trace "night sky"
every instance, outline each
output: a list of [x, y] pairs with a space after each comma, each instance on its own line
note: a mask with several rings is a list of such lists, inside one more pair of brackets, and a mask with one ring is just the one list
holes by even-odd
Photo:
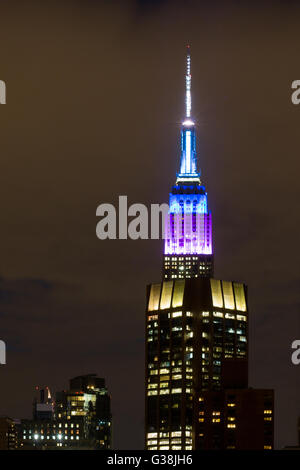
[[7, 344], [7, 365], [0, 367], [0, 413], [19, 418], [30, 417], [34, 385], [48, 385], [52, 391], [66, 388], [68, 379], [74, 376], [94, 372], [104, 377], [112, 397], [114, 447], [122, 449], [143, 449], [144, 389], [144, 316], [146, 283], [161, 281], [162, 241], [99, 240], [96, 236], [96, 207], [103, 202], [117, 203], [119, 195], [127, 195], [129, 204], [140, 202], [146, 204], [168, 202], [168, 194], [179, 168], [180, 123], [184, 115], [184, 83], [185, 45], [190, 42], [192, 50], [192, 112], [197, 124], [197, 152], [212, 214], [215, 255], [215, 277], [246, 282], [249, 289], [250, 319], [250, 386], [274, 388], [276, 395], [275, 443], [277, 448], [297, 444], [297, 418], [300, 413], [300, 367], [291, 364], [291, 342], [300, 338], [299, 300], [299, 239], [300, 107], [291, 103], [291, 82], [300, 78], [300, 6], [295, 2], [216, 2], [56, 0], [12, 1], [0, 5], [0, 78], [7, 84], [7, 105], [0, 105], [0, 145], [1, 159], [0, 182], [1, 237], [0, 254], [0, 336]]

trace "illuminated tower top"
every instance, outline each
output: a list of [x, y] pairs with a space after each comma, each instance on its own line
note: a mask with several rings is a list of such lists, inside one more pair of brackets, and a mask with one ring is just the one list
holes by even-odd
[[200, 183], [200, 172], [197, 168], [196, 143], [195, 132], [195, 124], [191, 117], [191, 107], [192, 103], [191, 96], [191, 60], [190, 45], [187, 46], [186, 63], [185, 90], [185, 118], [182, 123], [181, 138], [181, 150], [180, 173], [177, 174], [177, 183]]
[[185, 84], [185, 116], [181, 128], [181, 146], [180, 171], [177, 175], [176, 183], [172, 188], [169, 198], [169, 213], [166, 219], [164, 253], [163, 280], [193, 277], [209, 277], [213, 275], [213, 254], [211, 213], [208, 209], [207, 194], [205, 188], [200, 179], [200, 170], [197, 166], [196, 145], [195, 124], [191, 116], [192, 105], [191, 96], [191, 59], [190, 46], [187, 46]]

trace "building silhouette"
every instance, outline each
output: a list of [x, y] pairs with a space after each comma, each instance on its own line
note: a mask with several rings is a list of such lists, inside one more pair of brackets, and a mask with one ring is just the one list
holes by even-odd
[[41, 388], [37, 386], [35, 389], [35, 393], [33, 403], [33, 421], [51, 420], [53, 418], [54, 408], [54, 404], [49, 387]]
[[0, 416], [0, 450], [15, 450], [18, 446], [17, 420], [10, 418], [6, 416]]

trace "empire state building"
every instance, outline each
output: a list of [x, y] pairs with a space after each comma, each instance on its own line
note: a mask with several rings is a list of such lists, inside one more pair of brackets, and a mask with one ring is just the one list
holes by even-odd
[[185, 118], [182, 123], [180, 169], [170, 194], [169, 207], [165, 230], [162, 282], [147, 285], [145, 325], [146, 358], [145, 365], [145, 446], [147, 450], [240, 449], [272, 449], [274, 434], [273, 404], [274, 398], [272, 390], [256, 390], [248, 387], [248, 325], [249, 317], [246, 286], [240, 282], [215, 279], [213, 275], [213, 251], [211, 214], [208, 209], [207, 193], [202, 183], [196, 152], [196, 139], [195, 124], [191, 116], [191, 53], [187, 47], [185, 86], [186, 91]]
[[170, 211], [167, 219], [164, 252], [164, 279], [171, 279], [195, 277], [213, 277], [212, 229], [211, 214], [208, 210], [207, 194], [205, 188], [201, 183], [201, 173], [197, 163], [195, 124], [191, 117], [191, 60], [190, 49], [188, 45], [186, 61], [186, 107], [185, 118], [182, 123], [181, 136], [181, 150], [180, 171], [177, 175], [176, 183], [172, 188], [169, 200]]

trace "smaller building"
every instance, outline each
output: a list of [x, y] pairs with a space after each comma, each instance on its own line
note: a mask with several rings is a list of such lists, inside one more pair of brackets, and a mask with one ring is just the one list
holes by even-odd
[[35, 389], [35, 394], [33, 402], [33, 418], [35, 421], [52, 420], [54, 411], [54, 402], [51, 396], [51, 393], [49, 387], [42, 388], [42, 389], [37, 386]]
[[61, 423], [66, 430], [68, 423], [75, 423], [79, 431], [79, 439], [76, 438], [80, 443], [95, 449], [110, 449], [112, 444], [112, 425], [110, 405], [110, 397], [105, 386], [105, 380], [93, 374], [76, 377], [70, 380], [70, 390], [57, 393], [56, 395], [55, 412], [56, 422]]
[[206, 391], [199, 397], [198, 426], [196, 438], [196, 448], [205, 450], [212, 449], [260, 450], [269, 450], [273, 449], [274, 421], [274, 398], [273, 390], [251, 389], [252, 388], [242, 389], [234, 388], [217, 391]]
[[17, 430], [16, 426], [17, 424], [16, 420], [13, 419], [6, 416], [2, 416], [4, 417], [0, 417], [0, 450], [13, 450], [17, 448]]
[[58, 450], [58, 448], [76, 448], [83, 445], [84, 435], [82, 423], [78, 422], [66, 422], [63, 420], [59, 421], [53, 420], [49, 421], [45, 420], [22, 420], [20, 430], [20, 448], [23, 450]]
[[105, 380], [92, 374], [71, 378], [69, 390], [57, 392], [53, 402], [49, 389], [35, 390], [39, 393], [35, 397], [33, 405], [33, 420], [21, 420], [20, 432], [20, 446], [23, 450], [30, 449], [92, 449], [110, 449], [112, 445], [112, 419], [110, 407], [110, 397], [105, 386]]

